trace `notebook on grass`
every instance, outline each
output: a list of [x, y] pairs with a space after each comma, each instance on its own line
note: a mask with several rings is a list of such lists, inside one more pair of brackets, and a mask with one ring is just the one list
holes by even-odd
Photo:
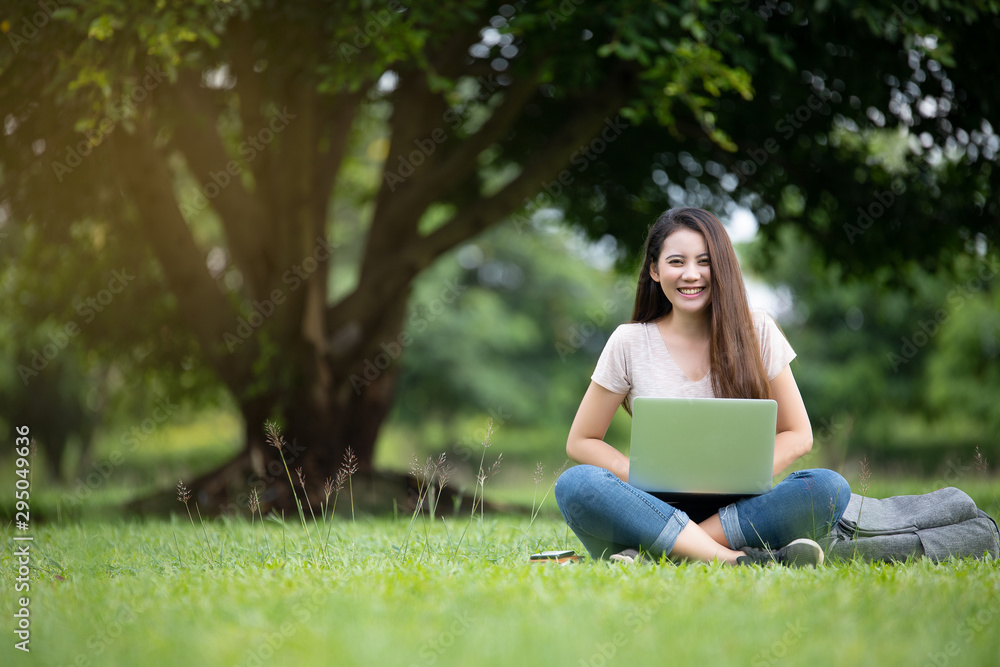
[[771, 488], [776, 425], [777, 403], [773, 400], [636, 397], [632, 405], [632, 417], [629, 484], [644, 491], [671, 494], [710, 494], [755, 495], [768, 492]]

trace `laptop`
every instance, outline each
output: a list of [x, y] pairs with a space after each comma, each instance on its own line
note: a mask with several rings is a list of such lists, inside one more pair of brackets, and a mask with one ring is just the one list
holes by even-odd
[[632, 416], [629, 483], [640, 490], [658, 494], [760, 495], [771, 490], [776, 427], [777, 403], [773, 400], [636, 397], [632, 405]]

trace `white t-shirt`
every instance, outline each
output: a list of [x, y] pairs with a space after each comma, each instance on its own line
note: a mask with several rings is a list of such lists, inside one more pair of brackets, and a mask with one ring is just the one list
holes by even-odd
[[[621, 325], [613, 332], [604, 348], [591, 378], [594, 382], [615, 393], [625, 394], [630, 409], [635, 396], [690, 398], [714, 398], [711, 371], [698, 381], [689, 380], [672, 359], [655, 323], [629, 323]], [[773, 380], [796, 355], [794, 351], [771, 317], [765, 311], [753, 310], [752, 314], [760, 343], [764, 367], [769, 380]]]

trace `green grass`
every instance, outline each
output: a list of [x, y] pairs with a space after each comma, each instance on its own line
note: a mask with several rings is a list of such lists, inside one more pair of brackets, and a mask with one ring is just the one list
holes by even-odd
[[[895, 565], [844, 563], [815, 570], [741, 568], [696, 564], [627, 566], [598, 561], [565, 566], [527, 564], [527, 555], [536, 549], [580, 546], [558, 517], [539, 517], [530, 528], [526, 517], [487, 516], [481, 530], [477, 518], [461, 548], [454, 548], [467, 518], [417, 522], [404, 556], [400, 549], [409, 518], [336, 521], [326, 559], [310, 549], [297, 517], [286, 517], [284, 528], [274, 521], [253, 525], [242, 519], [210, 520], [204, 529], [175, 514], [172, 520], [107, 520], [39, 526], [33, 533], [30, 656], [15, 650], [9, 629], [0, 653], [4, 665], [570, 665], [642, 664], [767, 665], [989, 665], [1000, 655], [1000, 570], [995, 562], [961, 561], [935, 565], [925, 561]], [[0, 611], [12, 628], [16, 563], [9, 548], [0, 557], [0, 576], [4, 591]]]
[[[114, 458], [122, 443], [117, 431], [97, 444], [94, 460], [115, 463], [70, 503], [83, 478], [61, 487], [46, 479], [43, 466], [33, 463], [31, 591], [15, 592], [17, 569], [11, 526], [4, 527], [0, 566], [0, 613], [6, 620], [1, 665], [184, 665], [403, 665], [601, 666], [614, 664], [741, 665], [991, 665], [1000, 663], [1000, 563], [972, 561], [883, 565], [843, 563], [808, 571], [695, 565], [629, 566], [591, 562], [563, 567], [528, 564], [527, 555], [540, 549], [583, 548], [558, 516], [550, 489], [555, 464], [549, 464], [536, 490], [528, 464], [508, 465], [486, 487], [486, 500], [530, 504], [547, 494], [542, 513], [529, 527], [529, 518], [487, 511], [483, 526], [476, 519], [459, 545], [468, 516], [428, 522], [420, 518], [407, 538], [408, 517], [350, 520], [349, 499], [341, 494], [327, 552], [311, 548], [297, 515], [286, 515], [284, 526], [273, 520], [209, 519], [192, 527], [182, 504], [171, 519], [125, 520], [113, 512], [120, 501], [174, 484], [228, 456], [239, 437], [235, 422], [219, 415], [207, 420], [179, 420], [158, 429], [141, 447]], [[970, 468], [958, 467], [946, 478], [900, 479], [874, 474], [867, 495], [874, 497], [926, 492], [947, 484], [959, 486], [996, 517], [1000, 484]], [[31, 654], [14, 650], [14, 612], [20, 596], [30, 596]], [[400, 438], [393, 461], [408, 461], [411, 443]], [[472, 491], [473, 477], [467, 469], [450, 486]], [[12, 493], [0, 499], [5, 515], [13, 516]], [[7, 461], [0, 465], [0, 479], [15, 480]], [[857, 470], [847, 467], [847, 478], [860, 493]], [[497, 442], [488, 452], [487, 465], [503, 450]]]

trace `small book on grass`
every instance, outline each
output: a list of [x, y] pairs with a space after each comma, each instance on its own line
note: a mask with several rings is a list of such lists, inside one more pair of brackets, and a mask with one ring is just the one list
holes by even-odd
[[581, 561], [581, 556], [577, 555], [574, 550], [553, 550], [551, 551], [545, 551], [533, 554], [529, 557], [529, 562], [534, 563], [554, 563], [562, 565]]

